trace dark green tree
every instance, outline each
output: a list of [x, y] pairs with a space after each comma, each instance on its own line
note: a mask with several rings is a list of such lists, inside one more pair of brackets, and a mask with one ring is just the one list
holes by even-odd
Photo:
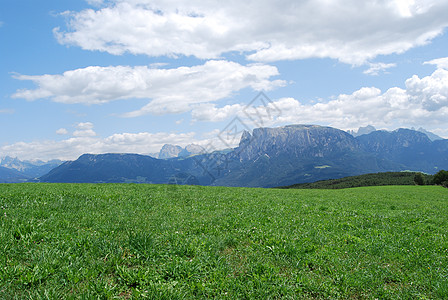
[[414, 176], [414, 183], [417, 185], [424, 185], [425, 183], [422, 173], [416, 173]]
[[434, 175], [433, 179], [433, 183], [439, 185], [443, 185], [444, 182], [446, 186], [446, 182], [448, 182], [448, 171], [442, 170], [440, 171]]

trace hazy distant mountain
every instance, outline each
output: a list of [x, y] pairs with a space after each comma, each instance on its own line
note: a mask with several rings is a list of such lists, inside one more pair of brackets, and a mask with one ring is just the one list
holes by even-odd
[[166, 144], [160, 150], [158, 158], [161, 159], [166, 159], [171, 158], [178, 157], [179, 153], [184, 149], [181, 147], [176, 145]]
[[194, 144], [189, 144], [191, 145], [188, 145], [180, 152], [178, 156], [181, 157], [186, 157], [191, 155], [202, 154], [203, 154], [205, 150], [202, 146]]
[[13, 169], [9, 169], [4, 167], [0, 167], [0, 183], [9, 183], [24, 182], [26, 181], [30, 178]]
[[353, 130], [349, 130], [348, 133], [349, 133], [355, 137], [356, 137], [376, 131], [376, 129], [375, 127], [371, 125], [368, 125], [364, 127], [360, 127], [356, 132]]
[[158, 158], [159, 156], [159, 152], [155, 152], [157, 153], [148, 153], [145, 155], [151, 156], [149, 157]]
[[360, 136], [357, 138], [361, 143], [366, 151], [375, 154], [379, 157], [401, 164], [405, 168], [411, 170], [433, 173], [437, 171], [438, 165], [442, 160], [442, 156], [447, 153], [443, 153], [438, 154], [433, 151], [434, 145], [426, 134], [408, 129], [399, 129], [392, 132], [380, 131], [376, 131], [369, 134]]
[[159, 154], [157, 158], [162, 159], [166, 159], [180, 157], [186, 157], [191, 155], [203, 153], [204, 152], [204, 148], [198, 145], [194, 144], [187, 145], [185, 148], [183, 148], [177, 145], [165, 144], [160, 151]]
[[[83, 155], [76, 161], [64, 163], [41, 178], [42, 181], [55, 182], [132, 182], [189, 184], [264, 187], [284, 186], [290, 184], [379, 172], [411, 170], [434, 173], [441, 169], [448, 169], [448, 140], [432, 141], [423, 133], [407, 129], [399, 129], [393, 132], [375, 131], [356, 137], [336, 128], [308, 125], [293, 125], [277, 128], [257, 128], [251, 132], [243, 132], [239, 146], [231, 151], [200, 154], [184, 157], [177, 152], [178, 157], [169, 159], [155, 159], [148, 156], [128, 154]], [[167, 147], [174, 154], [179, 148]]]
[[[433, 133], [428, 131], [421, 127], [420, 128], [415, 131], [417, 131], [421, 132], [427, 135], [430, 140], [433, 141], [439, 140], [443, 140], [444, 139], [439, 136]], [[416, 129], [412, 128], [410, 129], [414, 130]]]
[[[60, 165], [63, 162], [59, 160], [54, 160], [46, 162], [40, 161], [22, 161], [16, 158], [6, 156], [0, 160], [0, 166], [15, 171], [14, 174], [19, 174], [16, 181], [12, 180], [10, 176], [7, 182], [23, 182], [25, 178], [30, 180], [31, 179], [37, 178], [47, 173], [54, 168]], [[0, 176], [1, 181], [3, 177]]]
[[[372, 132], [377, 131], [375, 127], [371, 125], [368, 125], [364, 127], [360, 127], [357, 131], [351, 130], [348, 131], [348, 134], [349, 133], [355, 137], [362, 136], [360, 135], [368, 134]], [[411, 128], [411, 130], [420, 132], [426, 134], [431, 141], [440, 140], [444, 140], [441, 137], [433, 133], [428, 131], [421, 127], [419, 129]]]

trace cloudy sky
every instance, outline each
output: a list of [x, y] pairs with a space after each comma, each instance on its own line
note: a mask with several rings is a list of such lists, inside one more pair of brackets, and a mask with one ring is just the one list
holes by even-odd
[[184, 146], [191, 143], [220, 147], [235, 146], [235, 132], [261, 126], [280, 126], [288, 124], [319, 124], [347, 130], [371, 124], [378, 128], [391, 130], [401, 127], [422, 127], [448, 139], [448, 0], [265, 0], [229, 1], [129, 0], [1, 0], [0, 5], [0, 157], [8, 155], [25, 159], [75, 159], [83, 153], [127, 152], [147, 154], [158, 152], [165, 142]]

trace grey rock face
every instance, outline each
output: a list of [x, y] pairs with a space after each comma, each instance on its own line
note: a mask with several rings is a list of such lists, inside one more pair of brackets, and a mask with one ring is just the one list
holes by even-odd
[[191, 145], [187, 145], [178, 155], [180, 157], [186, 157], [192, 155], [199, 154], [203, 154], [205, 150], [202, 146], [194, 144], [189, 144]]
[[39, 177], [47, 173], [52, 169], [63, 163], [59, 160], [52, 160], [47, 162], [39, 161], [40, 160], [32, 161], [26, 161], [28, 160], [23, 161], [16, 158], [11, 157], [7, 156], [0, 160], [0, 166], [3, 167], [20, 172], [23, 176], [31, 178]]
[[346, 132], [334, 128], [311, 125], [293, 125], [277, 128], [260, 128], [254, 129], [252, 135], [247, 131], [243, 133], [240, 144], [236, 151], [242, 161], [254, 160], [261, 156], [266, 155], [269, 157], [276, 157], [282, 155], [287, 155], [291, 157], [300, 157], [304, 158], [321, 157], [345, 151], [351, 151], [359, 149], [359, 145], [355, 138]]
[[412, 130], [401, 128], [391, 132], [383, 131], [378, 131], [370, 133], [371, 134], [361, 136], [357, 138], [363, 145], [365, 149], [371, 152], [385, 152], [387, 153], [396, 151], [399, 149], [415, 147], [421, 148], [430, 146], [431, 141], [426, 134]]
[[421, 132], [427, 135], [430, 140], [433, 141], [439, 140], [443, 140], [444, 139], [439, 136], [433, 133], [428, 131], [421, 127], [420, 128], [416, 130], [420, 132]]
[[166, 159], [171, 158], [178, 157], [179, 153], [184, 149], [181, 147], [176, 145], [166, 144], [165, 144], [160, 151], [159, 154], [158, 158], [161, 159]]
[[376, 129], [375, 127], [371, 125], [368, 125], [364, 127], [360, 127], [356, 133], [354, 130], [349, 131], [349, 133], [355, 137], [356, 137], [376, 131]]
[[190, 144], [183, 148], [177, 145], [165, 144], [160, 151], [157, 157], [157, 158], [162, 159], [166, 159], [180, 157], [187, 157], [191, 155], [200, 154], [204, 154], [204, 149], [202, 146], [195, 144]]

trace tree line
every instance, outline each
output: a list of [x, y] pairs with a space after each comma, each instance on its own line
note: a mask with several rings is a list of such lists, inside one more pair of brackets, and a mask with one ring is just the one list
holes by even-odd
[[357, 187], [370, 186], [401, 185], [440, 185], [448, 188], [448, 171], [442, 170], [437, 173], [438, 174], [433, 175], [417, 172], [385, 172], [377, 173], [346, 177], [338, 179], [331, 179], [314, 182], [296, 184], [289, 186], [279, 188], [311, 189], [336, 189]]
[[448, 171], [444, 170], [441, 170], [432, 176], [425, 176], [421, 173], [416, 173], [414, 176], [414, 183], [418, 185], [440, 185], [448, 188]]

